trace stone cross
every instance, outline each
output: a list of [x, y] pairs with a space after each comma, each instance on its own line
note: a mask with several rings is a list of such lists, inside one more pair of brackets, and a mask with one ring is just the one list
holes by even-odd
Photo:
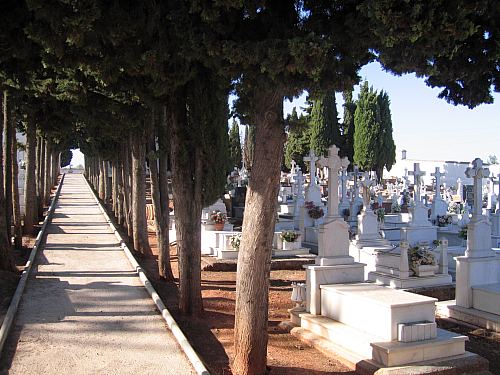
[[477, 158], [472, 161], [472, 167], [467, 167], [465, 173], [466, 177], [473, 179], [473, 192], [474, 196], [473, 213], [472, 212], [473, 218], [477, 218], [482, 215], [482, 194], [483, 184], [482, 179], [489, 177], [490, 172], [488, 168], [483, 167], [483, 161], [479, 158]]
[[434, 173], [430, 173], [432, 174], [430, 175], [435, 177], [435, 198], [439, 199], [441, 198], [440, 191], [440, 185], [441, 177], [444, 177], [445, 175], [445, 174], [440, 172], [440, 168], [438, 167], [436, 167]]
[[359, 190], [358, 177], [362, 176], [362, 173], [359, 172], [359, 170], [358, 166], [355, 165], [353, 168], [354, 183], [353, 190], [353, 195], [352, 200], [354, 201], [359, 195]]
[[370, 210], [370, 187], [374, 185], [375, 181], [370, 178], [370, 176], [369, 172], [365, 172], [363, 175], [363, 179], [361, 183], [361, 184], [363, 188], [363, 200], [364, 210], [366, 211]]
[[304, 157], [303, 159], [305, 162], [309, 162], [310, 180], [310, 184], [312, 185], [316, 185], [317, 183], [315, 173], [316, 175], [316, 162], [320, 159], [315, 155], [314, 150], [311, 149], [308, 157]]
[[420, 196], [420, 177], [425, 176], [425, 172], [420, 170], [420, 168], [419, 163], [414, 163], [414, 171], [410, 171], [408, 175], [413, 175], [414, 179], [414, 198], [415, 204], [421, 203]]
[[328, 158], [322, 157], [319, 161], [320, 165], [328, 167], [329, 171], [328, 188], [328, 216], [338, 217], [339, 215], [338, 210], [339, 198], [338, 194], [339, 180], [338, 172], [348, 166], [349, 162], [346, 157], [340, 158], [338, 154], [339, 148], [333, 145], [328, 149]]
[[346, 170], [348, 168], [342, 168], [341, 177], [340, 175], [341, 187], [341, 195], [342, 193], [341, 201], [347, 201], [347, 186], [346, 186], [348, 178]]

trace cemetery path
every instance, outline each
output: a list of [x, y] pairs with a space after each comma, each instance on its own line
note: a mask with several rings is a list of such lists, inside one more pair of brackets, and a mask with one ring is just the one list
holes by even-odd
[[67, 174], [65, 178], [43, 251], [38, 255], [9, 338], [4, 349], [0, 369], [11, 374], [194, 374], [191, 365], [165, 324], [117, 241], [94, 199], [82, 174]]

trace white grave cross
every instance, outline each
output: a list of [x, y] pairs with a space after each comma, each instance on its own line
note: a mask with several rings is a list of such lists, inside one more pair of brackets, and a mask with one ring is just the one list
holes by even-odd
[[349, 162], [346, 157], [342, 158], [338, 157], [339, 148], [333, 145], [328, 149], [328, 158], [322, 157], [319, 161], [320, 165], [327, 167], [329, 176], [328, 181], [328, 215], [335, 217], [339, 216], [338, 213], [339, 195], [338, 197], [339, 177], [338, 172], [348, 166]]
[[440, 168], [438, 167], [436, 167], [434, 173], [430, 173], [432, 174], [430, 175], [435, 177], [435, 199], [441, 199], [440, 190], [440, 185], [441, 177], [444, 177], [445, 175], [445, 174], [440, 172]]
[[315, 155], [314, 150], [311, 149], [308, 157], [304, 157], [303, 159], [305, 162], [309, 162], [310, 181], [310, 185], [315, 185], [317, 184], [316, 177], [316, 162], [319, 158]]
[[474, 203], [473, 204], [473, 219], [478, 217], [482, 215], [482, 194], [483, 184], [482, 179], [489, 177], [490, 172], [488, 168], [483, 168], [483, 161], [479, 158], [477, 158], [472, 161], [472, 167], [467, 167], [465, 174], [468, 178], [473, 178]]
[[366, 211], [370, 210], [370, 188], [374, 185], [375, 181], [370, 178], [370, 176], [369, 172], [365, 172], [363, 176], [364, 176], [363, 180], [362, 180], [361, 184], [363, 188], [363, 200], [364, 210]]
[[419, 163], [414, 163], [414, 171], [410, 171], [408, 175], [413, 175], [414, 179], [414, 196], [415, 204], [421, 203], [420, 196], [420, 178], [426, 174], [425, 172], [420, 170], [420, 168]]

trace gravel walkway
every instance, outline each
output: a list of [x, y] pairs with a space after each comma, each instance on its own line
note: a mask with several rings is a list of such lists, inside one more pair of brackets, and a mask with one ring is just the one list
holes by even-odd
[[23, 297], [14, 326], [2, 354], [0, 373], [16, 374], [195, 374], [190, 364], [166, 326], [107, 224], [82, 176], [78, 174], [66, 174], [43, 252], [38, 254], [37, 260]]

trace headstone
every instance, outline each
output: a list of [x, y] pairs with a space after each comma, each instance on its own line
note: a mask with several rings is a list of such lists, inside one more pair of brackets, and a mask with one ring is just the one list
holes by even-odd
[[457, 195], [459, 196], [460, 200], [460, 202], [462, 202], [464, 201], [463, 192], [463, 186], [462, 181], [459, 177], [457, 180]]
[[422, 202], [420, 198], [420, 178], [426, 174], [422, 171], [420, 169], [419, 163], [414, 163], [414, 171], [411, 171], [408, 173], [414, 177], [414, 207], [410, 209], [410, 226], [431, 226], [431, 225], [428, 219], [428, 210]]
[[435, 193], [431, 208], [431, 219], [435, 220], [438, 216], [442, 216], [447, 214], [448, 205], [442, 198], [440, 192], [441, 182], [441, 178], [445, 176], [445, 174], [440, 172], [440, 168], [436, 167], [434, 173], [430, 174], [435, 177], [435, 186], [434, 184]]
[[466, 169], [465, 174], [468, 178], [472, 178], [474, 182], [473, 189], [474, 201], [472, 217], [467, 229], [467, 248], [464, 256], [456, 257], [457, 266], [456, 287], [456, 305], [465, 308], [474, 308], [470, 315], [475, 315], [475, 310], [479, 310], [494, 314], [500, 315], [500, 259], [491, 248], [491, 225], [486, 217], [482, 215], [482, 204], [483, 178], [488, 178], [490, 173], [489, 169], [484, 167], [481, 159], [477, 158], [472, 161], [472, 165]]
[[316, 170], [316, 163], [319, 158], [315, 155], [314, 150], [311, 150], [308, 157], [304, 157], [304, 161], [309, 163], [310, 179], [309, 185], [306, 190], [306, 196], [305, 201], [312, 201], [316, 205], [322, 205], [320, 188], [317, 182], [316, 175], [315, 176]]

